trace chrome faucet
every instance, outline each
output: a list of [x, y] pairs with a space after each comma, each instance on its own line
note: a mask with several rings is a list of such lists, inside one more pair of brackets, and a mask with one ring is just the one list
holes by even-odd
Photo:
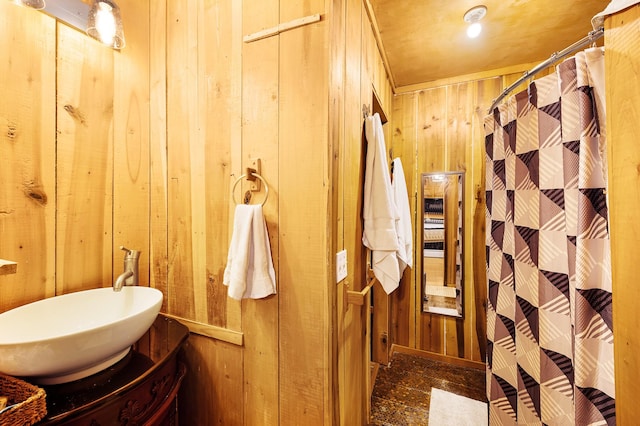
[[117, 292], [121, 291], [123, 285], [130, 286], [138, 286], [138, 263], [140, 252], [135, 250], [130, 250], [123, 246], [120, 246], [120, 249], [126, 251], [124, 258], [124, 271], [115, 281], [113, 285], [113, 290]]

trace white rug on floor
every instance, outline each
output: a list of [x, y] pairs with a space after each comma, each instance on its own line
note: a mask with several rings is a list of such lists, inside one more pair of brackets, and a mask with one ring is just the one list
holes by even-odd
[[429, 426], [481, 426], [488, 425], [488, 411], [486, 403], [455, 394], [436, 388], [431, 388], [431, 395], [429, 413]]

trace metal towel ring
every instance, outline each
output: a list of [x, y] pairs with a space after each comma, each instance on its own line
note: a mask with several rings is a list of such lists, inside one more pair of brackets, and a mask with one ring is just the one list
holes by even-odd
[[[261, 202], [262, 207], [268, 198], [269, 188], [266, 181], [262, 176], [255, 172], [251, 172], [250, 174], [256, 177], [261, 180], [264, 185], [265, 189], [265, 197], [262, 203]], [[250, 175], [246, 173], [240, 176], [234, 183], [232, 189], [232, 199], [236, 205], [238, 204], [235, 198], [235, 189], [238, 183], [244, 178], [248, 177]]]

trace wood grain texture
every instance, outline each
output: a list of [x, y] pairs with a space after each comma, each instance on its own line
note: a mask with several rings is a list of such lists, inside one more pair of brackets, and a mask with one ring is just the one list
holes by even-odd
[[389, 353], [391, 340], [389, 335], [390, 333], [389, 329], [391, 322], [390, 298], [376, 279], [371, 289], [373, 310], [371, 330], [372, 336], [372, 360], [380, 364], [387, 365], [389, 362]]
[[[360, 161], [362, 153], [360, 98], [355, 99], [356, 108], [348, 110], [340, 104], [349, 82], [351, 92], [360, 94], [366, 85], [366, 98], [371, 99], [373, 83], [368, 77], [363, 84], [360, 68], [361, 41], [354, 42], [351, 52], [357, 52], [351, 81], [347, 78], [347, 69], [330, 71], [329, 56], [339, 63], [344, 40], [329, 49], [328, 24], [324, 21], [288, 31], [279, 35], [242, 46], [242, 82], [226, 81], [233, 73], [234, 43], [242, 37], [234, 35], [228, 40], [228, 30], [237, 35], [236, 25], [242, 25], [242, 34], [254, 32], [295, 17], [323, 11], [323, 2], [307, 4], [275, 2], [280, 8], [267, 4], [247, 3], [243, 5], [241, 21], [223, 4], [198, 3], [208, 22], [225, 20], [230, 27], [206, 30], [205, 41], [215, 40], [221, 52], [191, 54], [176, 47], [190, 39], [179, 26], [187, 3], [170, 5], [165, 15], [161, 6], [156, 7], [153, 28], [161, 28], [166, 20], [167, 32], [178, 31], [178, 38], [168, 42], [166, 61], [161, 50], [151, 61], [170, 65], [165, 76], [156, 75], [157, 82], [167, 81], [167, 139], [154, 148], [153, 156], [160, 166], [166, 160], [168, 174], [165, 192], [162, 174], [152, 173], [159, 181], [154, 190], [161, 207], [166, 191], [169, 254], [173, 249], [172, 238], [183, 244], [193, 237], [189, 233], [177, 232], [181, 224], [172, 224], [172, 215], [184, 210], [185, 202], [199, 207], [180, 191], [172, 192], [171, 170], [192, 176], [199, 161], [185, 160], [193, 148], [177, 136], [183, 128], [189, 136], [189, 124], [179, 119], [194, 101], [193, 86], [180, 84], [182, 75], [188, 75], [197, 55], [198, 81], [205, 75], [212, 84], [198, 86], [198, 108], [221, 109], [199, 117], [199, 138], [213, 116], [227, 117], [223, 108], [235, 108], [234, 97], [241, 92], [241, 123], [219, 119], [220, 151], [206, 155], [222, 157], [229, 150], [229, 174], [240, 173], [242, 164], [250, 158], [261, 157], [264, 177], [272, 188], [265, 209], [278, 279], [278, 295], [265, 300], [241, 302], [227, 301], [227, 328], [235, 319], [231, 312], [241, 307], [240, 327], [243, 337], [242, 357], [233, 360], [224, 355], [211, 361], [208, 368], [220, 368], [225, 365], [242, 368], [243, 386], [230, 389], [228, 398], [244, 403], [242, 423], [281, 424], [287, 423], [324, 424], [337, 423], [341, 414], [360, 423], [366, 416], [366, 393], [358, 393], [367, 374], [362, 360], [367, 358], [365, 326], [368, 310], [346, 312], [344, 325], [343, 371], [345, 388], [338, 384], [335, 360], [338, 349], [329, 325], [338, 312], [331, 301], [337, 299], [337, 287], [327, 289], [326, 285], [334, 279], [333, 251], [338, 245], [329, 247], [334, 221], [328, 215], [339, 219], [339, 210], [353, 219], [343, 221], [342, 231], [356, 253], [362, 250], [355, 233], [360, 233], [361, 184], [351, 181], [344, 187], [350, 196], [340, 194], [329, 203], [329, 184], [336, 171], [344, 176], [361, 176], [358, 170], [340, 162], [329, 168], [333, 154]], [[196, 268], [171, 256], [166, 268], [170, 303], [167, 308], [175, 315], [199, 315], [196, 309], [190, 311], [188, 300], [176, 303], [173, 286], [184, 285], [183, 291], [197, 298], [203, 293], [188, 278], [178, 283], [177, 268]], [[186, 391], [191, 401], [192, 417], [214, 422], [215, 415], [201, 395], [195, 395], [195, 386]], [[339, 102], [332, 107], [337, 121], [330, 130], [328, 122], [330, 77]], [[230, 204], [221, 199], [212, 203], [207, 215], [217, 215]], [[199, 339], [200, 351], [216, 350], [218, 342]], [[362, 18], [361, 5], [353, 0], [351, 6], [358, 23]], [[298, 161], [301, 155], [320, 160], [311, 164]], [[171, 95], [187, 106], [171, 105]], [[217, 142], [205, 137], [205, 150]], [[331, 24], [348, 29], [352, 28], [339, 20]], [[354, 139], [346, 141], [347, 122]], [[161, 155], [164, 143], [169, 153], [166, 159]], [[337, 395], [345, 395], [349, 405], [339, 401]], [[216, 408], [229, 411], [234, 408], [216, 404]], [[184, 61], [175, 65], [172, 55]], [[223, 382], [214, 376], [215, 387]], [[164, 99], [158, 86], [157, 99]], [[201, 29], [196, 29], [197, 37], [203, 37]], [[160, 235], [153, 245], [163, 243]], [[380, 92], [390, 94], [388, 86]], [[346, 408], [338, 414], [340, 403]], [[161, 232], [161, 225], [151, 227]]]
[[467, 179], [465, 205], [468, 206], [465, 212], [465, 244], [466, 250], [470, 255], [465, 258], [466, 276], [467, 282], [473, 282], [472, 286], [465, 286], [464, 298], [469, 302], [473, 301], [474, 309], [470, 311], [471, 317], [465, 323], [465, 359], [484, 362], [486, 351], [486, 305], [488, 288], [486, 274], [485, 245], [486, 238], [485, 223], [485, 157], [484, 118], [491, 103], [503, 87], [500, 77], [492, 77], [475, 82], [472, 122], [472, 143], [467, 145], [467, 157], [471, 159], [467, 172]]
[[364, 166], [362, 135], [362, 114], [361, 75], [363, 48], [362, 33], [364, 28], [362, 18], [363, 14], [362, 3], [358, 0], [345, 0], [344, 5], [344, 51], [343, 113], [344, 135], [340, 144], [339, 172], [338, 184], [341, 189], [338, 193], [338, 210], [342, 224], [342, 236], [338, 230], [337, 245], [347, 250], [347, 279], [338, 285], [337, 321], [338, 337], [337, 342], [339, 374], [337, 396], [340, 400], [336, 406], [339, 412], [338, 424], [364, 424], [368, 421], [369, 397], [362, 390], [371, 386], [368, 365], [371, 358], [369, 340], [370, 333], [368, 323], [370, 304], [370, 297], [366, 296], [362, 306], [351, 306], [340, 296], [344, 286], [348, 283], [351, 290], [361, 290], [365, 282], [366, 261], [364, 259], [365, 251], [361, 242], [362, 232], [362, 223], [360, 213], [362, 211]]
[[[167, 3], [166, 53], [167, 59], [167, 171], [168, 207], [167, 225], [168, 233], [168, 261], [167, 308], [169, 313], [189, 319], [197, 319], [206, 314], [206, 306], [202, 305], [202, 297], [196, 305], [195, 291], [203, 289], [202, 283], [206, 276], [201, 258], [204, 234], [203, 211], [200, 203], [203, 199], [202, 195], [197, 193], [204, 185], [204, 141], [199, 137], [198, 88], [198, 0], [182, 0]], [[194, 248], [198, 249], [194, 255]]]
[[[193, 304], [195, 318], [200, 321], [208, 321], [208, 283], [210, 279], [207, 269], [207, 246], [208, 234], [206, 200], [210, 193], [207, 189], [207, 177], [216, 175], [214, 164], [215, 158], [207, 155], [208, 142], [205, 135], [208, 128], [213, 124], [207, 120], [207, 97], [204, 90], [207, 74], [207, 55], [210, 50], [197, 48], [201, 44], [207, 42], [206, 29], [213, 27], [205, 25], [206, 19], [209, 15], [205, 13], [205, 2], [197, 1], [191, 4], [187, 3], [187, 10], [196, 9], [195, 20], [188, 12], [182, 15], [187, 18], [185, 23], [195, 25], [195, 31], [190, 28], [186, 31], [188, 39], [186, 46], [187, 51], [186, 74], [187, 80], [180, 82], [187, 88], [186, 92], [189, 100], [186, 112], [188, 114], [187, 129], [189, 151], [185, 158], [189, 165], [189, 175], [183, 176], [188, 180], [184, 188], [188, 190], [188, 194], [190, 217], [181, 218], [185, 224], [184, 231], [190, 231], [190, 248], [186, 250], [191, 259], [192, 288], [188, 298]], [[186, 294], [186, 288], [175, 295]], [[190, 63], [192, 52], [195, 59]], [[216, 221], [211, 226], [215, 227]], [[195, 32], [195, 43], [193, 38]]]
[[55, 21], [40, 14], [25, 13], [25, 9], [4, 1], [0, 6], [0, 48], [5, 57], [0, 63], [0, 94], [0, 186], [0, 257], [21, 264], [16, 270], [14, 266], [3, 266], [2, 270], [11, 274], [0, 275], [0, 312], [52, 295], [55, 290], [55, 202], [56, 196], [55, 171], [55, 83]]
[[279, 24], [274, 27], [265, 29], [253, 34], [249, 34], [243, 37], [243, 42], [248, 43], [256, 41], [276, 35], [282, 32], [297, 28], [301, 26], [312, 24], [319, 21], [321, 19], [320, 14], [314, 14], [287, 22]]
[[[414, 338], [414, 343], [401, 343], [406, 346], [463, 359], [477, 361], [482, 360], [476, 326], [479, 321], [484, 321], [484, 313], [478, 318], [476, 311], [474, 284], [474, 262], [471, 254], [474, 241], [484, 241], [483, 229], [474, 229], [473, 214], [476, 204], [476, 192], [482, 185], [482, 164], [484, 160], [484, 133], [482, 125], [486, 108], [502, 89], [502, 76], [482, 80], [445, 86], [396, 96], [394, 100], [394, 141], [411, 144], [415, 153], [415, 165], [412, 171], [418, 178], [421, 172], [465, 170], [464, 250], [466, 254], [464, 260], [464, 320], [457, 320], [436, 315], [422, 313], [420, 303], [422, 274], [420, 258], [416, 257], [413, 312], [403, 313], [399, 310], [394, 310], [392, 319], [399, 329], [414, 329], [408, 339]], [[417, 226], [415, 248], [419, 247], [422, 236]], [[419, 186], [413, 183], [410, 190], [419, 193]], [[405, 149], [401, 152], [409, 152], [405, 156], [411, 158], [411, 150]], [[393, 343], [400, 343], [394, 335]], [[416, 214], [418, 206], [411, 207]]]
[[[391, 128], [392, 132], [391, 146], [395, 155], [401, 159], [403, 166], [409, 199], [412, 224], [412, 229], [418, 230], [417, 206], [418, 182], [420, 178], [416, 164], [417, 138], [416, 116], [417, 112], [417, 93], [411, 93], [404, 96], [394, 96], [393, 101], [392, 124]], [[420, 286], [419, 257], [421, 253], [414, 235], [414, 251], [413, 268], [405, 270], [398, 292], [393, 293], [391, 304], [391, 318], [392, 326], [391, 341], [402, 346], [415, 347], [416, 321], [411, 321], [407, 318], [416, 318], [416, 296]]]
[[[363, 193], [366, 158], [366, 142], [364, 134], [364, 125], [362, 112], [365, 107], [370, 114], [373, 109], [371, 94], [372, 88], [370, 68], [371, 44], [368, 39], [370, 31], [370, 22], [364, 4], [360, 3], [360, 49], [359, 66], [354, 69], [354, 79], [356, 68], [359, 73], [359, 94], [360, 105], [358, 110], [360, 114], [359, 121], [360, 126], [359, 135], [359, 147], [353, 150], [349, 164], [353, 167], [354, 162], [357, 161], [358, 167], [358, 185], [355, 189], [358, 198], [356, 210], [351, 210], [351, 214], [357, 215], [356, 240], [351, 244], [356, 244], [355, 250], [353, 285], [356, 290], [364, 288], [367, 281], [367, 274], [369, 262], [367, 258], [368, 251], [361, 244], [364, 224], [361, 215], [364, 199]], [[370, 295], [368, 305], [370, 310], [364, 310], [364, 321], [366, 325], [364, 334], [367, 347], [365, 353], [373, 362], [373, 349], [371, 344], [374, 339], [372, 324], [373, 309], [371, 305], [372, 297]], [[367, 415], [370, 415], [370, 398], [367, 396]], [[357, 93], [354, 84], [353, 95]], [[356, 138], [352, 142], [356, 147]], [[372, 384], [366, 388], [372, 388]]]
[[485, 370], [487, 365], [483, 362], [477, 362], [464, 359], [421, 350], [409, 347], [405, 347], [400, 345], [392, 345], [392, 353], [402, 353], [426, 358], [456, 366], [467, 368], [472, 368], [478, 370]]
[[[279, 79], [279, 139], [278, 160], [280, 165], [279, 190], [279, 270], [280, 420], [281, 424], [318, 424], [331, 423], [329, 379], [334, 374], [328, 360], [330, 354], [329, 299], [329, 267], [328, 234], [330, 227], [325, 214], [329, 201], [328, 170], [328, 77], [327, 21], [321, 21], [315, 24], [302, 27], [280, 34]], [[324, 10], [324, 1], [313, 1], [303, 3], [288, 1], [280, 3], [280, 21], [284, 22]], [[301, 162], [300, 158], [314, 158], [313, 162]], [[314, 196], [308, 196], [310, 190]]]
[[[509, 80], [513, 82], [522, 76], [524, 73], [537, 66], [542, 61], [535, 61], [526, 63], [509, 65], [501, 68], [459, 75], [401, 87], [397, 87], [395, 93], [400, 94], [408, 93], [433, 88], [463, 83], [478, 81], [494, 78], [497, 76], [507, 76], [513, 74], [515, 78]], [[491, 105], [491, 102], [487, 108]]]
[[163, 312], [163, 315], [176, 320], [180, 322], [184, 325], [189, 328], [190, 333], [194, 333], [202, 336], [206, 336], [216, 340], [240, 346], [244, 346], [244, 333], [235, 331], [229, 329], [203, 323], [178, 317]]
[[[203, 183], [199, 190], [202, 200], [204, 231], [203, 261], [204, 265], [202, 284], [197, 293], [206, 295], [203, 299], [206, 312], [200, 320], [217, 326], [239, 329], [241, 314], [237, 303], [228, 303], [227, 289], [223, 284], [223, 277], [231, 234], [234, 206], [231, 200], [231, 191], [222, 189], [230, 188], [242, 164], [233, 161], [231, 147], [241, 145], [242, 133], [241, 121], [242, 117], [242, 46], [239, 40], [242, 30], [242, 8], [240, 4], [219, 1], [201, 3], [202, 9], [198, 16], [198, 46], [215, 44], [216, 48], [198, 48], [198, 77], [199, 127], [204, 146], [204, 164]], [[219, 25], [209, 25], [215, 21]]]
[[[347, 89], [346, 72], [347, 40], [346, 42], [347, 0], [332, 0], [328, 5], [328, 12], [332, 18], [329, 24], [330, 32], [333, 36], [329, 48], [328, 77], [329, 103], [328, 144], [330, 155], [334, 160], [328, 162], [330, 179], [329, 208], [327, 214], [330, 221], [336, 224], [329, 231], [329, 253], [336, 253], [345, 248], [345, 233], [349, 226], [345, 221], [345, 183], [344, 168], [346, 121], [345, 112], [347, 101], [345, 95]], [[349, 281], [344, 279], [333, 286], [335, 280], [330, 279], [330, 286], [335, 289], [336, 303], [332, 303], [328, 318], [330, 322], [336, 324], [336, 333], [330, 344], [329, 362], [334, 366], [330, 380], [334, 387], [329, 396], [331, 406], [336, 407], [332, 411], [331, 423], [338, 423], [347, 419], [362, 418], [362, 410], [345, 411], [347, 406], [363, 406], [354, 402], [358, 395], [348, 393], [347, 386], [353, 386], [353, 381], [347, 378], [346, 366], [350, 360], [348, 356], [350, 343], [345, 337], [345, 321], [348, 315], [348, 301], [344, 296]], [[335, 256], [329, 258], [330, 267], [335, 270]], [[344, 389], [344, 393], [335, 391]], [[355, 373], [360, 370], [356, 366]]]
[[[466, 147], [472, 142], [473, 94], [473, 83], [460, 83], [449, 87], [447, 94], [447, 111], [446, 158], [446, 165], [444, 171], [461, 171], [466, 173], [468, 164], [473, 159], [466, 157]], [[473, 313], [469, 308], [471, 304], [463, 302], [465, 319], [445, 318], [446, 349], [444, 353], [450, 356], [463, 357], [464, 337], [460, 332], [465, 323], [469, 324], [473, 319]], [[468, 263], [464, 261], [469, 258], [468, 254], [463, 260], [463, 285], [474, 285], [468, 278]], [[445, 276], [450, 277], [456, 268], [452, 257], [446, 266], [447, 270]], [[462, 193], [462, 198], [465, 202], [465, 209], [467, 210], [468, 197]], [[448, 234], [447, 241], [451, 241], [455, 235]], [[467, 180], [464, 187], [466, 192], [469, 186]], [[448, 285], [453, 283], [451, 279], [447, 277]], [[464, 238], [461, 242], [465, 250]], [[469, 232], [466, 227], [464, 232]], [[449, 210], [453, 210], [452, 205]]]
[[[376, 65], [376, 43], [366, 10], [361, 16], [362, 22], [362, 43], [360, 95], [362, 100], [363, 108], [367, 110], [368, 115], [374, 114], [374, 97], [379, 98], [376, 87], [378, 71]], [[379, 363], [388, 364], [388, 340], [390, 319], [389, 314], [389, 299], [379, 283], [374, 283], [370, 292], [373, 309], [371, 317], [371, 361]], [[363, 285], [366, 279], [367, 270], [371, 268], [371, 260], [370, 251], [366, 250], [363, 254], [365, 261], [365, 268], [360, 272], [363, 281], [354, 281], [359, 285]], [[362, 164], [366, 164], [366, 152], [368, 142], [363, 138], [363, 151]], [[383, 132], [387, 141], [388, 126], [383, 126]], [[379, 106], [384, 109], [382, 103]]]
[[[370, 79], [370, 86], [373, 93], [368, 95], [365, 88], [364, 96], [371, 97], [372, 113], [379, 111], [381, 118], [391, 116], [391, 91], [386, 72], [369, 17], [368, 13], [363, 15], [363, 37], [363, 62], [366, 72], [363, 76], [363, 83]], [[391, 318], [391, 299], [377, 282], [371, 289], [373, 306], [372, 323], [372, 361], [387, 365], [389, 361]], [[386, 149], [385, 162], [390, 165], [393, 150], [390, 142], [392, 133], [391, 126], [383, 124], [383, 131]]]
[[167, 62], [166, 39], [167, 13], [165, 1], [154, 1], [149, 4], [149, 53], [150, 71], [149, 77], [150, 103], [149, 118], [151, 123], [149, 140], [150, 196], [149, 204], [150, 208], [150, 244], [149, 255], [150, 285], [162, 291], [164, 296], [161, 311], [168, 313], [168, 301], [166, 295], [168, 291], [168, 235], [167, 230], [168, 220], [167, 139]]
[[[446, 166], [447, 98], [449, 87], [443, 87], [418, 92], [416, 126], [417, 124], [417, 157], [416, 164], [418, 173], [444, 171]], [[418, 335], [419, 348], [433, 352], [442, 353], [445, 349], [444, 318], [438, 315], [430, 314], [417, 314], [416, 326]], [[421, 290], [416, 300], [416, 312], [422, 313]], [[416, 247], [420, 247], [422, 229], [417, 220], [416, 233], [420, 232], [420, 238], [416, 237]], [[422, 269], [418, 267], [420, 280], [416, 282], [421, 286], [423, 273]]]
[[[89, 96], [83, 86], [94, 77], [109, 80], [92, 93], [113, 116], [113, 129], [75, 129], [85, 118], [82, 108], [62, 108], [59, 130], [63, 132], [60, 159], [62, 189], [66, 187], [59, 214], [61, 242], [72, 224], [75, 232], [96, 222], [95, 218], [67, 221], [82, 210], [83, 183], [66, 175], [79, 173], [66, 168], [75, 153], [81, 156], [79, 168], [97, 169], [106, 182], [100, 212], [107, 220], [102, 238], [106, 261], [86, 264], [87, 273], [75, 270], [81, 276], [121, 271], [120, 239], [150, 255], [142, 264], [150, 284], [166, 294], [164, 310], [191, 325], [193, 344], [185, 349], [192, 380], [183, 390], [183, 419], [205, 424], [279, 424], [287, 421], [308, 424], [363, 424], [367, 417], [369, 305], [346, 307], [338, 301], [339, 287], [334, 285], [334, 252], [342, 245], [349, 253], [348, 280], [354, 289], [363, 287], [366, 267], [361, 241], [362, 180], [364, 173], [361, 104], [371, 104], [374, 91], [384, 108], [389, 108], [391, 92], [363, 5], [355, 0], [332, 3], [331, 10], [345, 15], [334, 21], [324, 20], [245, 47], [240, 38], [251, 27], [259, 27], [288, 15], [292, 17], [322, 11], [323, 4], [257, 5], [189, 0], [129, 4], [131, 0], [122, 2], [132, 23], [148, 12], [150, 21], [129, 33], [130, 51], [113, 52], [76, 33], [60, 32], [60, 92]], [[265, 209], [279, 281], [279, 294], [265, 301], [229, 301], [220, 283], [233, 212], [229, 188], [249, 157], [263, 159], [263, 173], [273, 189]], [[398, 157], [416, 151], [415, 135], [395, 147]], [[403, 125], [409, 133], [419, 133], [412, 114]], [[411, 95], [405, 110], [416, 111], [418, 95]], [[344, 32], [344, 36], [329, 42], [329, 28]], [[300, 156], [320, 159], [309, 170]], [[84, 142], [97, 133], [97, 146]], [[55, 103], [54, 82], [48, 100]], [[139, 53], [148, 44], [149, 58]], [[108, 164], [103, 168], [94, 165], [98, 160]], [[388, 141], [393, 130], [385, 126]], [[54, 121], [55, 108], [46, 118]], [[64, 275], [65, 263], [57, 270]]]
[[605, 19], [605, 62], [607, 114], [606, 121], [608, 167], [610, 231], [612, 257], [613, 305], [615, 374], [616, 422], [622, 425], [636, 423], [637, 415], [635, 397], [640, 391], [640, 382], [639, 378], [640, 360], [637, 355], [640, 348], [640, 337], [638, 333], [640, 326], [637, 304], [640, 293], [638, 286], [628, 284], [636, 280], [636, 266], [640, 260], [640, 253], [638, 249], [640, 226], [637, 219], [637, 212], [640, 205], [638, 194], [640, 155], [638, 148], [638, 139], [640, 135], [640, 122], [630, 117], [637, 117], [639, 112], [640, 83], [637, 78], [640, 64], [638, 33], [640, 29], [640, 7], [636, 5]]
[[98, 42], [62, 24], [58, 24], [57, 81], [57, 127], [58, 133], [56, 159], [57, 172], [56, 265], [56, 293], [63, 293], [96, 287], [112, 285], [113, 251], [113, 143], [114, 64], [113, 50]]
[[583, 37], [591, 30], [590, 19], [607, 5], [607, 0], [584, 0], [580, 2], [557, 2], [553, 0], [539, 0], [535, 2], [523, 2], [519, 0], [486, 0], [482, 3], [489, 9], [486, 16], [482, 21], [483, 31], [477, 39], [469, 39], [465, 33], [467, 25], [463, 19], [464, 12], [479, 3], [469, 1], [446, 3], [434, 0], [417, 1], [369, 0], [373, 7], [381, 44], [385, 50], [389, 68], [393, 74], [394, 88], [477, 72], [494, 70], [514, 64], [545, 60], [554, 52], [560, 50]]
[[[334, 251], [341, 245], [349, 252], [348, 279], [355, 290], [363, 286], [366, 267], [360, 242], [363, 163], [361, 104], [370, 104], [373, 89], [387, 109], [392, 97], [366, 13], [358, 0], [345, 0], [346, 19], [333, 22], [323, 2], [243, 2], [243, 6], [280, 22], [320, 12], [321, 22], [274, 37], [267, 49], [243, 50], [241, 36], [266, 24], [239, 16], [238, 2], [179, 0], [174, 2], [122, 0], [121, 7], [127, 13], [129, 50], [114, 52], [40, 13], [0, 1], [0, 47], [7, 57], [0, 65], [0, 183], [0, 256], [19, 262], [17, 273], [0, 277], [0, 311], [55, 294], [108, 284], [121, 269], [120, 240], [150, 255], [141, 263], [150, 283], [168, 295], [163, 310], [189, 318], [194, 332], [184, 353], [191, 374], [181, 396], [181, 417], [186, 424], [336, 424], [361, 424], [366, 389], [360, 360], [368, 355], [368, 307], [344, 307], [333, 279]], [[638, 322], [633, 303], [638, 297], [631, 265], [636, 264], [635, 211], [638, 168], [636, 116], [638, 7], [608, 19], [607, 61], [611, 174], [611, 229], [613, 253], [618, 407], [620, 423], [633, 423], [632, 396], [638, 393]], [[403, 159], [408, 185], [416, 190], [417, 170], [435, 170], [458, 163], [462, 146], [449, 145], [448, 136], [465, 131], [445, 117], [458, 116], [472, 122], [472, 143], [463, 146], [468, 179], [466, 207], [483, 208], [467, 198], [482, 187], [482, 113], [507, 79], [520, 77], [516, 75], [482, 80], [454, 89], [449, 85], [394, 97], [391, 118], [393, 151]], [[229, 302], [220, 283], [232, 219], [229, 187], [248, 157], [261, 156], [266, 176], [273, 189], [265, 209], [281, 286], [279, 295], [263, 302]], [[391, 302], [392, 336], [420, 345], [422, 341], [445, 358], [446, 328], [434, 320], [415, 320], [419, 287]], [[481, 361], [477, 340], [464, 322], [464, 360]], [[245, 336], [243, 347], [203, 335], [212, 330]], [[471, 118], [454, 110], [450, 96], [465, 99], [472, 96]], [[331, 28], [344, 28], [345, 51], [331, 42]], [[338, 162], [338, 196], [330, 195], [337, 177], [330, 162]], [[413, 322], [401, 328], [407, 310], [414, 313]], [[480, 242], [482, 231], [477, 225], [469, 238]], [[309, 170], [300, 157], [315, 160]], [[343, 10], [338, 0], [330, 11]], [[329, 116], [329, 100], [337, 102]], [[148, 44], [151, 56], [143, 57]]]
[[184, 347], [182, 353], [188, 369], [180, 391], [179, 416], [181, 424], [192, 425], [244, 425], [244, 412], [241, 395], [244, 381], [242, 367], [243, 352], [241, 347], [197, 335], [191, 334]]
[[[135, 47], [115, 60], [116, 52], [45, 15], [4, 3], [2, 16], [11, 20], [11, 24], [3, 25], [2, 43], [12, 42], [6, 51], [20, 53], [20, 58], [10, 58], [11, 68], [5, 73], [13, 88], [2, 92], [20, 91], [29, 86], [21, 98], [30, 104], [27, 110], [11, 99], [11, 112], [3, 115], [12, 123], [29, 111], [32, 115], [29, 124], [15, 135], [28, 138], [29, 143], [20, 143], [22, 160], [16, 161], [14, 170], [1, 167], [24, 181], [22, 191], [31, 201], [32, 211], [18, 210], [15, 205], [5, 210], [17, 212], [23, 230], [38, 234], [37, 241], [3, 232], [3, 236], [25, 248], [20, 251], [28, 257], [16, 256], [17, 260], [31, 259], [19, 279], [24, 282], [16, 296], [21, 292], [37, 292], [40, 298], [82, 289], [112, 285], [114, 217], [122, 218], [121, 212], [131, 208], [135, 213], [127, 217], [125, 225], [117, 232], [145, 241], [147, 237], [144, 227], [149, 222], [148, 211], [138, 212], [139, 206], [148, 206], [148, 183], [145, 169], [147, 138], [144, 134], [149, 129], [145, 86], [140, 80], [148, 81], [148, 73], [144, 67], [146, 48], [139, 38], [146, 40], [149, 36], [144, 27], [131, 31], [129, 39], [141, 48], [137, 53]], [[118, 127], [119, 153], [126, 151], [122, 158], [131, 163], [125, 165], [118, 163], [123, 172], [114, 182], [114, 106], [117, 100], [122, 126]], [[143, 175], [135, 191], [124, 182], [134, 174]], [[2, 295], [0, 310], [8, 309], [15, 299]], [[148, 270], [144, 260], [141, 264], [141, 281], [145, 284]], [[120, 78], [117, 89], [114, 80], [127, 73], [127, 83]], [[122, 271], [121, 254], [115, 267], [118, 272]], [[146, 14], [143, 3], [137, 2], [144, 10], [132, 14]], [[114, 208], [114, 200], [118, 200], [118, 209]], [[3, 160], [12, 158], [2, 154]], [[31, 300], [23, 298], [21, 304]], [[29, 68], [22, 67], [28, 61]]]
[[[263, 174], [270, 188], [269, 196], [263, 208], [267, 224], [278, 288], [278, 294], [282, 292], [279, 276], [279, 178], [280, 164], [278, 160], [279, 132], [277, 124], [279, 111], [279, 38], [276, 36], [242, 45], [242, 158], [238, 168], [249, 165], [249, 158], [261, 158]], [[280, 353], [279, 348], [279, 294], [260, 300], [247, 300], [242, 303], [242, 329], [245, 334], [244, 367], [245, 384], [243, 394], [245, 410], [245, 424], [279, 424], [279, 377], [278, 370]], [[241, 27], [246, 31], [251, 28], [274, 27], [279, 21], [277, 0], [271, 0], [260, 3], [243, 4], [241, 11]], [[254, 193], [255, 203], [263, 200], [264, 192], [263, 188], [260, 193]], [[242, 191], [249, 189], [245, 182], [242, 186]]]
[[124, 252], [118, 248], [123, 245], [132, 250], [141, 251], [141, 259], [139, 263], [139, 285], [149, 286], [150, 232], [150, 180], [149, 165], [150, 161], [149, 76], [150, 69], [149, 56], [149, 20], [140, 21], [137, 17], [150, 15], [149, 0], [126, 0], [119, 3], [122, 13], [123, 25], [126, 29], [127, 47], [114, 55], [113, 83], [114, 87], [113, 150], [113, 253], [115, 274], [120, 274], [123, 270], [121, 265]]

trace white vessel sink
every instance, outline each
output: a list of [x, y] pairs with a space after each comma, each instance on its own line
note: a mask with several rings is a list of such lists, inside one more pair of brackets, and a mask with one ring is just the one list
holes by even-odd
[[132, 346], [150, 327], [158, 314], [163, 298], [162, 292], [154, 288], [133, 286], [124, 286], [120, 292], [114, 292], [111, 287], [76, 292], [37, 301], [0, 314], [0, 372], [7, 375], [25, 377], [34, 383], [55, 384], [77, 380], [106, 369], [126, 356]]

